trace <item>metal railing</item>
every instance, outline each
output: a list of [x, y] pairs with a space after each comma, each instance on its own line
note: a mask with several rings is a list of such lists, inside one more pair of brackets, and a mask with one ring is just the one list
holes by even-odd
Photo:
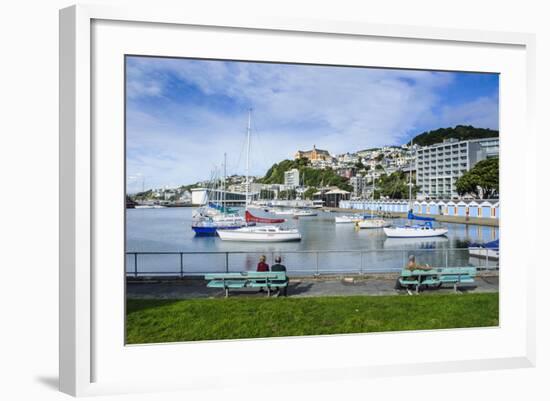
[[498, 260], [492, 260], [487, 249], [484, 257], [470, 258], [469, 248], [450, 248], [448, 249], [405, 249], [339, 250], [285, 251], [203, 251], [151, 252], [126, 252], [126, 275], [130, 277], [157, 276], [171, 277], [200, 276], [209, 273], [255, 271], [260, 255], [266, 255], [268, 265], [273, 265], [276, 256], [281, 257], [289, 275], [310, 275], [315, 276], [344, 273], [349, 274], [360, 274], [398, 272], [406, 265], [410, 255], [414, 255], [417, 263], [429, 265], [436, 268], [474, 265], [479, 270], [491, 270], [499, 268]]

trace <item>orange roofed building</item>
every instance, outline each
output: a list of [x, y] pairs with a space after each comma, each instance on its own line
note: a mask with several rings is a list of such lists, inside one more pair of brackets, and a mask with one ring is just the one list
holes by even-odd
[[314, 145], [312, 150], [306, 151], [304, 151], [298, 150], [295, 155], [295, 159], [306, 158], [312, 161], [316, 160], [331, 161], [332, 157], [327, 150], [325, 150], [317, 149], [315, 145]]

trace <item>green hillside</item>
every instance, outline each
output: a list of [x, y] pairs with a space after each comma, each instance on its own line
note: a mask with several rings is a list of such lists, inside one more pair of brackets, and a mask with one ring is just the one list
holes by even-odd
[[456, 127], [440, 128], [436, 130], [425, 132], [416, 136], [413, 140], [413, 143], [422, 146], [427, 146], [442, 142], [446, 139], [455, 138], [459, 140], [466, 140], [497, 137], [499, 136], [499, 131], [490, 129], [478, 128], [471, 126], [457, 125]]
[[273, 165], [262, 179], [258, 180], [259, 183], [270, 184], [284, 184], [284, 172], [295, 168], [300, 171], [300, 180], [303, 185], [312, 187], [329, 186], [336, 186], [344, 190], [350, 191], [353, 189], [349, 184], [347, 179], [338, 175], [331, 169], [315, 169], [309, 166], [309, 161], [304, 158], [296, 160], [284, 160]]

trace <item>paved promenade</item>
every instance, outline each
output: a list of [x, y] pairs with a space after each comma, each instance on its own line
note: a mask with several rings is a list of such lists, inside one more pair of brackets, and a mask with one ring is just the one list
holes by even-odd
[[[291, 279], [288, 289], [288, 297], [297, 297], [334, 296], [367, 295], [375, 296], [408, 294], [407, 290], [394, 290], [396, 279], [395, 274], [386, 276], [358, 277], [316, 278]], [[135, 282], [131, 281], [127, 282], [127, 294], [129, 298], [166, 299], [179, 299], [212, 298], [224, 297], [224, 290], [207, 288], [205, 280], [197, 279], [185, 279], [183, 280], [149, 281]], [[476, 278], [475, 284], [459, 288], [462, 293], [498, 292], [499, 286], [499, 279], [497, 274], [490, 274], [484, 273]], [[230, 297], [266, 297], [266, 292], [260, 292], [256, 289], [245, 289], [237, 291], [230, 291]], [[420, 295], [434, 293], [454, 293], [452, 286], [422, 291]]]

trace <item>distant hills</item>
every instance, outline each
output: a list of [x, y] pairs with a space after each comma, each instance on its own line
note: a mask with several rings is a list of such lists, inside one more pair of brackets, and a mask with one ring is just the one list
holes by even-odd
[[435, 130], [422, 133], [413, 138], [413, 143], [422, 146], [427, 146], [442, 142], [446, 139], [455, 138], [459, 140], [464, 140], [479, 139], [497, 137], [499, 136], [499, 131], [495, 130], [462, 125], [457, 125], [456, 127], [442, 128]]

